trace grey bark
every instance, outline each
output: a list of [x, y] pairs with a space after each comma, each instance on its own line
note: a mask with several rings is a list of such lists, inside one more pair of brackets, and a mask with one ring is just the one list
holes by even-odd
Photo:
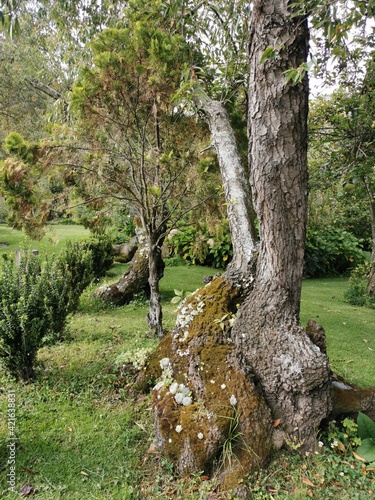
[[[245, 364], [252, 371], [259, 382], [275, 419], [281, 419], [287, 442], [305, 449], [312, 446], [317, 426], [328, 415], [331, 403], [330, 390], [330, 375], [327, 357], [309, 338], [299, 323], [299, 314], [307, 208], [307, 138], [308, 84], [306, 76], [298, 85], [286, 84], [284, 73], [287, 69], [299, 67], [307, 59], [308, 31], [306, 19], [289, 16], [287, 0], [278, 2], [257, 0], [253, 3], [252, 20], [250, 32], [249, 145], [250, 176], [254, 207], [258, 217], [260, 230], [260, 245], [255, 287], [240, 309], [234, 328], [235, 342]], [[259, 63], [267, 47], [274, 47], [279, 52], [276, 58]]]
[[228, 278], [234, 273], [237, 277], [248, 276], [252, 271], [252, 266], [256, 249], [257, 236], [254, 224], [255, 214], [252, 206], [250, 185], [248, 175], [241, 160], [233, 130], [223, 103], [210, 98], [202, 92], [196, 100], [204, 113], [212, 135], [212, 143], [217, 153], [227, 206], [227, 211], [233, 248], [233, 258], [227, 270]]
[[[154, 332], [157, 337], [161, 339], [164, 335], [164, 332], [162, 324], [162, 311], [160, 290], [159, 286], [159, 282], [162, 276], [161, 271], [160, 263], [163, 263], [161, 253], [161, 249], [159, 245], [151, 242], [149, 244], [150, 248], [148, 261], [149, 271], [149, 276], [148, 281], [150, 290], [149, 309], [147, 317], [148, 325], [149, 329]], [[162, 268], [164, 270], [164, 263]]]

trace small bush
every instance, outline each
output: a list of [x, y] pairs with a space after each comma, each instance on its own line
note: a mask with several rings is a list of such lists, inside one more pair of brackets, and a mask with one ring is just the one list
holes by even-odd
[[375, 296], [370, 295], [366, 292], [367, 284], [367, 280], [370, 272], [371, 266], [371, 262], [366, 262], [356, 267], [352, 272], [350, 276], [348, 290], [344, 293], [344, 297], [347, 302], [352, 305], [359, 306], [366, 306], [371, 308], [375, 308]]
[[79, 242], [68, 242], [66, 249], [58, 258], [44, 260], [28, 252], [23, 253], [19, 267], [10, 258], [4, 258], [0, 273], [0, 357], [6, 369], [16, 378], [29, 379], [33, 376], [37, 351], [46, 342], [56, 342], [62, 338], [69, 313], [77, 310], [81, 294], [90, 283], [104, 274], [112, 263], [112, 246], [108, 238], [93, 238]]
[[361, 241], [351, 234], [346, 231], [341, 231], [337, 229], [329, 227], [323, 230], [308, 230], [307, 235], [304, 264], [304, 277], [316, 277], [331, 276], [343, 274], [363, 263], [366, 259], [366, 255], [361, 246]]
[[63, 328], [68, 313], [66, 307], [68, 289], [66, 285], [66, 278], [60, 271], [57, 265], [47, 261], [43, 263], [39, 257], [28, 253], [23, 253], [20, 264], [17, 268], [13, 260], [4, 258], [0, 271], [0, 357], [5, 367], [14, 377], [27, 380], [33, 377], [37, 351], [42, 344], [45, 337], [54, 333], [55, 327]]
[[60, 267], [62, 271], [66, 273], [67, 280], [69, 284], [69, 303], [68, 308], [71, 313], [77, 310], [80, 296], [87, 286], [94, 280], [104, 276], [113, 263], [113, 252], [111, 240], [103, 235], [97, 238], [91, 238], [81, 241], [68, 241], [66, 249], [60, 256]]

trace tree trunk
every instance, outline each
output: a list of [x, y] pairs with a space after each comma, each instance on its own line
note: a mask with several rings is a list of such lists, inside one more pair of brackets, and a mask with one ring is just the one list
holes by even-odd
[[[307, 133], [308, 87], [307, 77], [297, 84], [286, 83], [285, 70], [298, 67], [306, 61], [308, 45], [307, 20], [290, 16], [287, 0], [278, 2], [257, 0], [253, 3], [252, 20], [250, 33], [249, 144], [250, 177], [254, 204], [260, 226], [260, 248], [254, 289], [241, 308], [234, 329], [236, 346], [249, 370], [255, 374], [275, 419], [281, 418], [287, 442], [292, 446], [306, 449], [312, 446], [317, 426], [328, 415], [330, 408], [330, 375], [327, 357], [310, 340], [299, 324], [299, 316], [307, 208]], [[277, 51], [276, 57], [260, 63], [264, 51], [271, 46]]]
[[[143, 235], [138, 235], [139, 246], [133, 258], [130, 263], [130, 266], [118, 282], [108, 285], [104, 285], [97, 290], [94, 295], [106, 301], [119, 305], [124, 305], [133, 300], [134, 295], [141, 292], [145, 292], [147, 296], [150, 296], [149, 269], [149, 248]], [[160, 252], [156, 255], [157, 259], [153, 265], [160, 280], [163, 275], [164, 267]]]
[[164, 263], [161, 268], [160, 263], [163, 263], [161, 255], [161, 249], [159, 245], [150, 243], [150, 249], [148, 258], [149, 272], [149, 277], [148, 281], [150, 290], [149, 309], [147, 318], [149, 330], [154, 332], [158, 338], [162, 338], [165, 332], [164, 332], [162, 324], [162, 311], [160, 291], [159, 286], [159, 282], [162, 276], [162, 271], [164, 268]]
[[203, 90], [196, 102], [204, 112], [212, 135], [212, 143], [217, 153], [227, 206], [227, 211], [233, 248], [233, 258], [226, 272], [228, 277], [236, 278], [249, 277], [252, 273], [253, 264], [257, 238], [254, 222], [255, 216], [251, 201], [251, 190], [247, 172], [241, 160], [233, 130], [230, 123], [229, 118], [222, 102], [216, 101], [204, 95]]

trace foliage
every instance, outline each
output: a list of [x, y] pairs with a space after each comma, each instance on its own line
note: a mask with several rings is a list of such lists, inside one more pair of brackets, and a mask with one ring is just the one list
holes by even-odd
[[43, 263], [40, 258], [29, 253], [23, 253], [19, 267], [18, 268], [10, 258], [4, 258], [0, 272], [0, 295], [1, 299], [0, 314], [0, 330], [1, 342], [0, 356], [4, 365], [13, 376], [27, 380], [33, 376], [37, 351], [42, 344], [45, 337], [56, 334], [56, 327], [60, 333], [65, 324], [68, 312], [66, 307], [68, 290], [66, 278], [60, 267], [59, 263], [47, 261]]
[[80, 241], [68, 241], [65, 251], [60, 256], [60, 266], [65, 271], [66, 279], [69, 284], [69, 294], [68, 309], [71, 313], [77, 310], [80, 296], [86, 287], [94, 280], [104, 276], [113, 263], [113, 252], [111, 240], [105, 236], [101, 236], [97, 238], [92, 237], [88, 239]]
[[360, 412], [357, 419], [358, 431], [358, 435], [361, 440], [361, 443], [357, 450], [357, 454], [368, 462], [373, 462], [375, 466], [375, 422], [370, 418], [366, 415]]
[[92, 281], [104, 275], [113, 262], [112, 245], [108, 238], [102, 237], [97, 239], [93, 238], [79, 242], [67, 242], [67, 248], [57, 257], [43, 259], [26, 251], [21, 254], [21, 262], [19, 267], [15, 266], [14, 261], [5, 255], [0, 276], [0, 295], [1, 299], [0, 320], [0, 337], [2, 341], [0, 354], [7, 369], [15, 376], [28, 379], [33, 376], [37, 351], [43, 343], [50, 343], [62, 339], [68, 314], [77, 310], [80, 297], [83, 291]]
[[357, 306], [366, 306], [375, 309], [375, 297], [371, 296], [366, 292], [367, 284], [366, 280], [369, 275], [371, 267], [371, 262], [366, 262], [361, 265], [359, 265], [353, 269], [350, 275], [348, 288], [344, 295], [345, 298], [349, 304]]
[[346, 231], [342, 231], [338, 229], [328, 227], [324, 229], [316, 230], [308, 229], [305, 253], [304, 270], [305, 277], [311, 277], [332, 276], [344, 273], [365, 261], [366, 256], [362, 249], [362, 242], [354, 236]]
[[221, 226], [217, 228], [216, 234], [213, 235], [209, 233], [206, 227], [192, 226], [187, 227], [180, 230], [171, 238], [170, 243], [173, 253], [181, 257], [192, 264], [204, 265], [216, 268], [225, 268], [232, 257], [232, 247], [229, 232], [226, 228], [225, 221]]

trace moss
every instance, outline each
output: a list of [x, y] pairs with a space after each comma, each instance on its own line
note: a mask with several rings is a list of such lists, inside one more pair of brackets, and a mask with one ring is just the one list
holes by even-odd
[[[234, 347], [230, 339], [231, 330], [230, 319], [236, 312], [239, 304], [242, 300], [240, 288], [234, 286], [223, 277], [215, 279], [189, 297], [180, 309], [175, 328], [160, 344], [150, 361], [148, 371], [150, 377], [160, 373], [160, 360], [168, 357], [173, 368], [173, 380], [188, 387], [192, 392], [193, 404], [186, 406], [177, 403], [174, 395], [169, 392], [170, 382], [164, 387], [153, 391], [156, 422], [156, 442], [165, 455], [176, 464], [178, 472], [186, 474], [201, 471], [209, 474], [215, 472], [213, 468], [220, 460], [224, 445], [231, 439], [230, 429], [234, 419], [238, 419], [238, 434], [234, 449], [238, 458], [234, 462], [238, 463], [235, 474], [229, 474], [236, 483], [251, 470], [263, 464], [270, 452], [272, 423], [269, 410], [250, 379], [236, 367]], [[225, 466], [222, 472], [223, 483], [228, 481], [226, 471], [229, 465], [222, 461]], [[232, 405], [230, 400], [233, 395], [238, 405]]]

